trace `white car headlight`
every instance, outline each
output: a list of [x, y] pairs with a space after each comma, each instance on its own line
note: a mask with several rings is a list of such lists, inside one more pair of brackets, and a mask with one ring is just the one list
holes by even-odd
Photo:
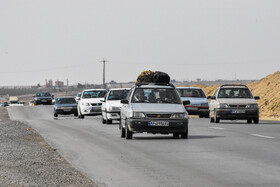
[[217, 107], [218, 108], [229, 108], [229, 105], [224, 103], [220, 103]]
[[187, 113], [175, 113], [173, 114], [172, 114], [171, 118], [174, 118], [172, 119], [177, 118], [188, 118], [188, 117]]
[[108, 110], [109, 111], [119, 111], [120, 109], [120, 107], [110, 106]]
[[134, 112], [133, 114], [133, 118], [144, 118], [147, 116], [142, 112]]
[[85, 106], [90, 106], [90, 103], [84, 103], [83, 101], [82, 105]]
[[258, 104], [249, 104], [245, 107], [248, 108], [258, 108]]

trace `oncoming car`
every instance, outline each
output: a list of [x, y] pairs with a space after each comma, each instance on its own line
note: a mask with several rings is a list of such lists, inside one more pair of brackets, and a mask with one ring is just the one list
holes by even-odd
[[55, 100], [54, 109], [54, 117], [58, 117], [58, 115], [68, 115], [75, 114], [73, 115], [78, 116], [77, 108], [77, 104], [75, 98], [73, 97], [60, 97]]
[[108, 93], [105, 98], [106, 99], [100, 100], [103, 102], [102, 107], [102, 123], [112, 124], [112, 120], [120, 120], [120, 111], [122, 106], [121, 101], [121, 100], [126, 98], [128, 93], [130, 90], [130, 88], [113, 88], [115, 89], [110, 89]]
[[34, 97], [34, 105], [38, 105], [41, 104], [46, 105], [50, 105], [52, 104], [53, 96], [54, 95], [52, 95], [48, 92], [37, 92], [35, 96]]
[[[127, 97], [127, 99], [122, 100], [123, 107], [121, 109], [121, 121], [119, 126], [121, 133], [121, 137], [126, 137], [126, 139], [131, 139], [134, 133], [142, 133], [144, 132], [156, 134], [157, 133], [166, 134], [173, 133], [173, 137], [178, 139], [181, 134], [181, 138], [188, 138], [188, 115], [180, 98], [175, 88], [172, 84], [144, 83], [136, 83], [136, 85], [132, 88]], [[184, 104], [188, 104], [190, 102], [185, 100]]]
[[261, 98], [258, 96], [254, 97], [249, 89], [246, 85], [222, 85], [216, 90], [213, 96], [209, 96], [208, 98], [211, 98], [211, 102], [209, 106], [210, 112], [210, 122], [218, 123], [222, 120], [247, 120], [247, 123], [252, 123], [252, 121], [257, 124], [259, 121], [259, 108], [256, 100]]
[[186, 109], [189, 115], [198, 115], [200, 118], [207, 117], [205, 118], [209, 117], [209, 106], [207, 98], [205, 94], [201, 88], [197, 87], [178, 87], [176, 88], [183, 102], [184, 101], [190, 100], [190, 104], [188, 105], [186, 105]]
[[78, 101], [78, 114], [79, 118], [84, 118], [84, 116], [96, 115], [100, 115], [101, 113], [101, 108], [102, 104], [101, 99], [103, 99], [105, 96], [107, 92], [107, 90], [103, 89], [88, 89], [83, 91], [79, 100]]

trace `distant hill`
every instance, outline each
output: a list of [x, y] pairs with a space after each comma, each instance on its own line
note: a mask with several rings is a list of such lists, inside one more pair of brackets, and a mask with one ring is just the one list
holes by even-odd
[[260, 96], [260, 100], [258, 102], [260, 107], [261, 117], [264, 118], [276, 119], [280, 120], [280, 72], [278, 71], [258, 81], [252, 82], [247, 85], [251, 90], [254, 96]]

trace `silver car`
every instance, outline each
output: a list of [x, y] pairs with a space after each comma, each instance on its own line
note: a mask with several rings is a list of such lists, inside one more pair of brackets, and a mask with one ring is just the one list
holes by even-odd
[[256, 100], [261, 98], [258, 96], [254, 97], [249, 89], [246, 85], [223, 85], [218, 87], [213, 96], [208, 96], [208, 99], [212, 99], [211, 100], [209, 107], [210, 122], [218, 123], [222, 120], [247, 120], [247, 123], [252, 123], [252, 121], [257, 124], [259, 121], [259, 108]]

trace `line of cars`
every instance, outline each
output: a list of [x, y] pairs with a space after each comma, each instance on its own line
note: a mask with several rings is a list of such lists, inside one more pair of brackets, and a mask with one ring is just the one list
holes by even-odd
[[[54, 116], [73, 114], [81, 119], [86, 116], [101, 115], [102, 123], [110, 124], [115, 120], [120, 121], [119, 126], [121, 136], [127, 139], [131, 139], [135, 133], [142, 133], [144, 132], [156, 134], [156, 133], [167, 134], [172, 133], [174, 138], [188, 138], [188, 128], [189, 114], [193, 115], [197, 115], [201, 118], [210, 118], [210, 122], [218, 123], [222, 120], [247, 120], [247, 123], [259, 123], [259, 108], [256, 100], [260, 99], [258, 96], [254, 97], [248, 87], [244, 85], [223, 85], [217, 88], [213, 96], [206, 96], [202, 89], [197, 87], [176, 87], [169, 83], [137, 83], [131, 88], [116, 88], [108, 90], [104, 89], [86, 89], [75, 97], [62, 97], [56, 98], [54, 108]], [[51, 99], [41, 99], [40, 103], [50, 103]], [[54, 98], [50, 94], [49, 98]], [[212, 99], [209, 104], [208, 99]]]

